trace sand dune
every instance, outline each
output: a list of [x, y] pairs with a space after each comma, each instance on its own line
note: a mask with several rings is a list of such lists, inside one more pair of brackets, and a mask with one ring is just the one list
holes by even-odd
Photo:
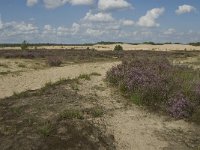
[[[163, 51], [181, 50], [188, 50], [186, 51], [196, 50], [200, 50], [200, 46], [185, 45], [181, 44], [173, 44], [155, 45], [141, 44], [137, 45], [125, 44], [119, 44], [123, 46], [124, 50], [146, 50]], [[113, 50], [116, 44], [104, 45], [96, 44], [98, 45], [90, 46], [38, 46], [37, 49], [88, 49], [86, 48], [94, 49], [102, 51], [111, 50]], [[5, 49], [16, 49], [20, 50], [20, 47], [7, 47], [5, 48], [0, 48], [0, 50]], [[35, 47], [30, 47], [30, 49], [35, 49]]]

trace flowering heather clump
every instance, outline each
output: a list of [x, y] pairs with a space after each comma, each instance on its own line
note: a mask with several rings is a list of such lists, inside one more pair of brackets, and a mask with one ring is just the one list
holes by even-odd
[[[177, 118], [181, 118], [190, 117], [192, 113], [195, 113], [197, 109], [196, 108], [200, 106], [200, 84], [195, 85], [194, 83], [199, 80], [198, 72], [185, 67], [171, 65], [169, 61], [165, 58], [156, 57], [154, 58], [150, 58], [143, 56], [144, 57], [134, 59], [129, 61], [127, 60], [124, 61], [119, 65], [113, 68], [107, 72], [107, 80], [115, 85], [119, 86], [120, 90], [132, 99], [132, 101], [138, 104], [147, 106], [156, 110], [161, 109], [170, 113], [173, 117]], [[177, 94], [181, 92], [183, 94]], [[190, 101], [187, 99], [189, 97]]]
[[51, 66], [60, 66], [62, 63], [62, 59], [61, 58], [56, 56], [51, 56], [53, 57], [48, 57], [47, 60], [48, 65]]
[[183, 94], [177, 94], [175, 97], [170, 100], [169, 99], [168, 106], [168, 111], [173, 117], [178, 118], [187, 118], [191, 116], [192, 115], [193, 107], [191, 102], [186, 98], [185, 98]]
[[110, 82], [114, 84], [118, 84], [121, 79], [122, 81], [124, 74], [123, 68], [124, 70], [123, 65], [119, 64], [121, 65], [117, 65], [116, 67], [112, 67], [107, 73], [107, 78], [109, 81]]

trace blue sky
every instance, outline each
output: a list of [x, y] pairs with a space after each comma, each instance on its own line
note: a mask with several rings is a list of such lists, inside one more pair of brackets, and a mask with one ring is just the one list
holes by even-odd
[[100, 41], [112, 41], [135, 42], [153, 41], [156, 42], [182, 42], [184, 43], [200, 41], [200, 0], [22, 0], [18, 1], [8, 0], [0, 0], [0, 43], [10, 43], [21, 42], [25, 40], [36, 43], [38, 42], [59, 43], [90, 43]]

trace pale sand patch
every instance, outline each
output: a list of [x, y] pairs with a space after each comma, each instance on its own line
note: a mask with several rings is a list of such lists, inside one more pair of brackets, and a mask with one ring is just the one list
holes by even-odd
[[47, 82], [55, 82], [63, 78], [67, 79], [68, 78], [74, 78], [80, 75], [81, 74], [88, 74], [94, 72], [100, 73], [106, 70], [107, 70], [114, 65], [118, 64], [120, 62], [98, 62], [94, 63], [88, 63], [72, 65], [64, 66], [65, 67], [50, 68], [42, 70], [26, 72], [22, 72], [20, 76], [14, 76], [14, 77], [10, 75], [0, 77], [0, 98], [2, 98], [10, 96], [15, 92], [19, 93], [28, 90], [32, 90], [39, 89], [44, 86]]
[[[137, 45], [125, 44], [118, 44], [122, 46], [124, 50], [147, 50], [160, 51], [164, 51], [181, 50], [185, 50], [189, 51], [196, 50], [200, 50], [200, 46], [196, 46], [180, 44], [173, 44], [155, 45], [141, 44]], [[114, 48], [117, 44], [102, 45], [103, 44], [95, 44], [97, 45], [89, 46], [37, 46], [37, 49], [75, 49], [73, 50], [80, 49], [85, 49], [90, 48], [88, 49], [93, 49], [101, 51], [104, 51], [113, 50]], [[7, 47], [5, 48], [0, 48], [0, 50], [13, 49], [19, 50], [22, 48], [18, 47]], [[30, 49], [35, 49], [35, 47], [30, 47]]]
[[32, 59], [10, 59], [0, 58], [0, 75], [2, 71], [3, 72], [8, 72], [12, 73], [19, 72], [23, 72], [32, 70], [43, 69], [46, 67], [47, 67], [46, 64], [45, 60], [34, 59], [30, 60]]

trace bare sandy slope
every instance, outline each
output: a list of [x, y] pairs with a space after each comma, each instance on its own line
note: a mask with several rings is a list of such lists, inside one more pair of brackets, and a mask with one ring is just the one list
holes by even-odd
[[170, 117], [164, 116], [158, 114], [150, 113], [149, 111], [139, 107], [133, 104], [128, 102], [128, 100], [121, 96], [117, 89], [110, 87], [104, 80], [105, 76], [105, 72], [102, 72], [102, 76], [96, 77], [92, 77], [91, 81], [84, 82], [84, 84], [79, 85], [79, 89], [78, 93], [87, 97], [95, 96], [98, 101], [96, 103], [105, 109], [107, 113], [105, 114], [103, 118], [98, 119], [94, 122], [97, 124], [105, 124], [108, 133], [113, 134], [116, 141], [116, 146], [118, 150], [163, 150], [161, 149], [170, 150], [191, 150], [195, 147], [200, 146], [200, 127], [196, 125], [186, 122], [182, 120], [174, 120]]
[[[173, 44], [155, 45], [149, 45], [141, 44], [137, 45], [125, 44], [119, 44], [123, 46], [124, 50], [146, 50], [163, 51], [180, 50], [189, 50], [187, 51], [196, 50], [200, 50], [200, 46], [195, 46], [179, 44]], [[88, 49], [86, 48], [94, 49], [102, 51], [113, 50], [116, 44], [104, 45], [96, 44], [98, 45], [90, 46], [41, 46], [36, 48], [39, 49], [76, 49]], [[20, 50], [20, 47], [7, 47], [5, 48], [0, 48], [0, 50], [5, 49], [16, 49]], [[30, 47], [30, 49], [35, 49], [35, 47]]]
[[31, 90], [38, 89], [42, 87], [48, 82], [55, 82], [61, 79], [62, 78], [74, 78], [80, 75], [81, 74], [88, 74], [94, 72], [100, 73], [103, 72], [119, 62], [103, 62], [105, 63], [99, 62], [95, 63], [91, 63], [79, 64], [65, 66], [63, 67], [51, 68], [43, 70], [34, 71], [21, 73], [21, 75], [19, 76], [15, 76], [9, 75], [0, 77], [0, 98], [4, 98], [5, 97], [10, 96], [15, 92], [19, 93], [27, 90]]

